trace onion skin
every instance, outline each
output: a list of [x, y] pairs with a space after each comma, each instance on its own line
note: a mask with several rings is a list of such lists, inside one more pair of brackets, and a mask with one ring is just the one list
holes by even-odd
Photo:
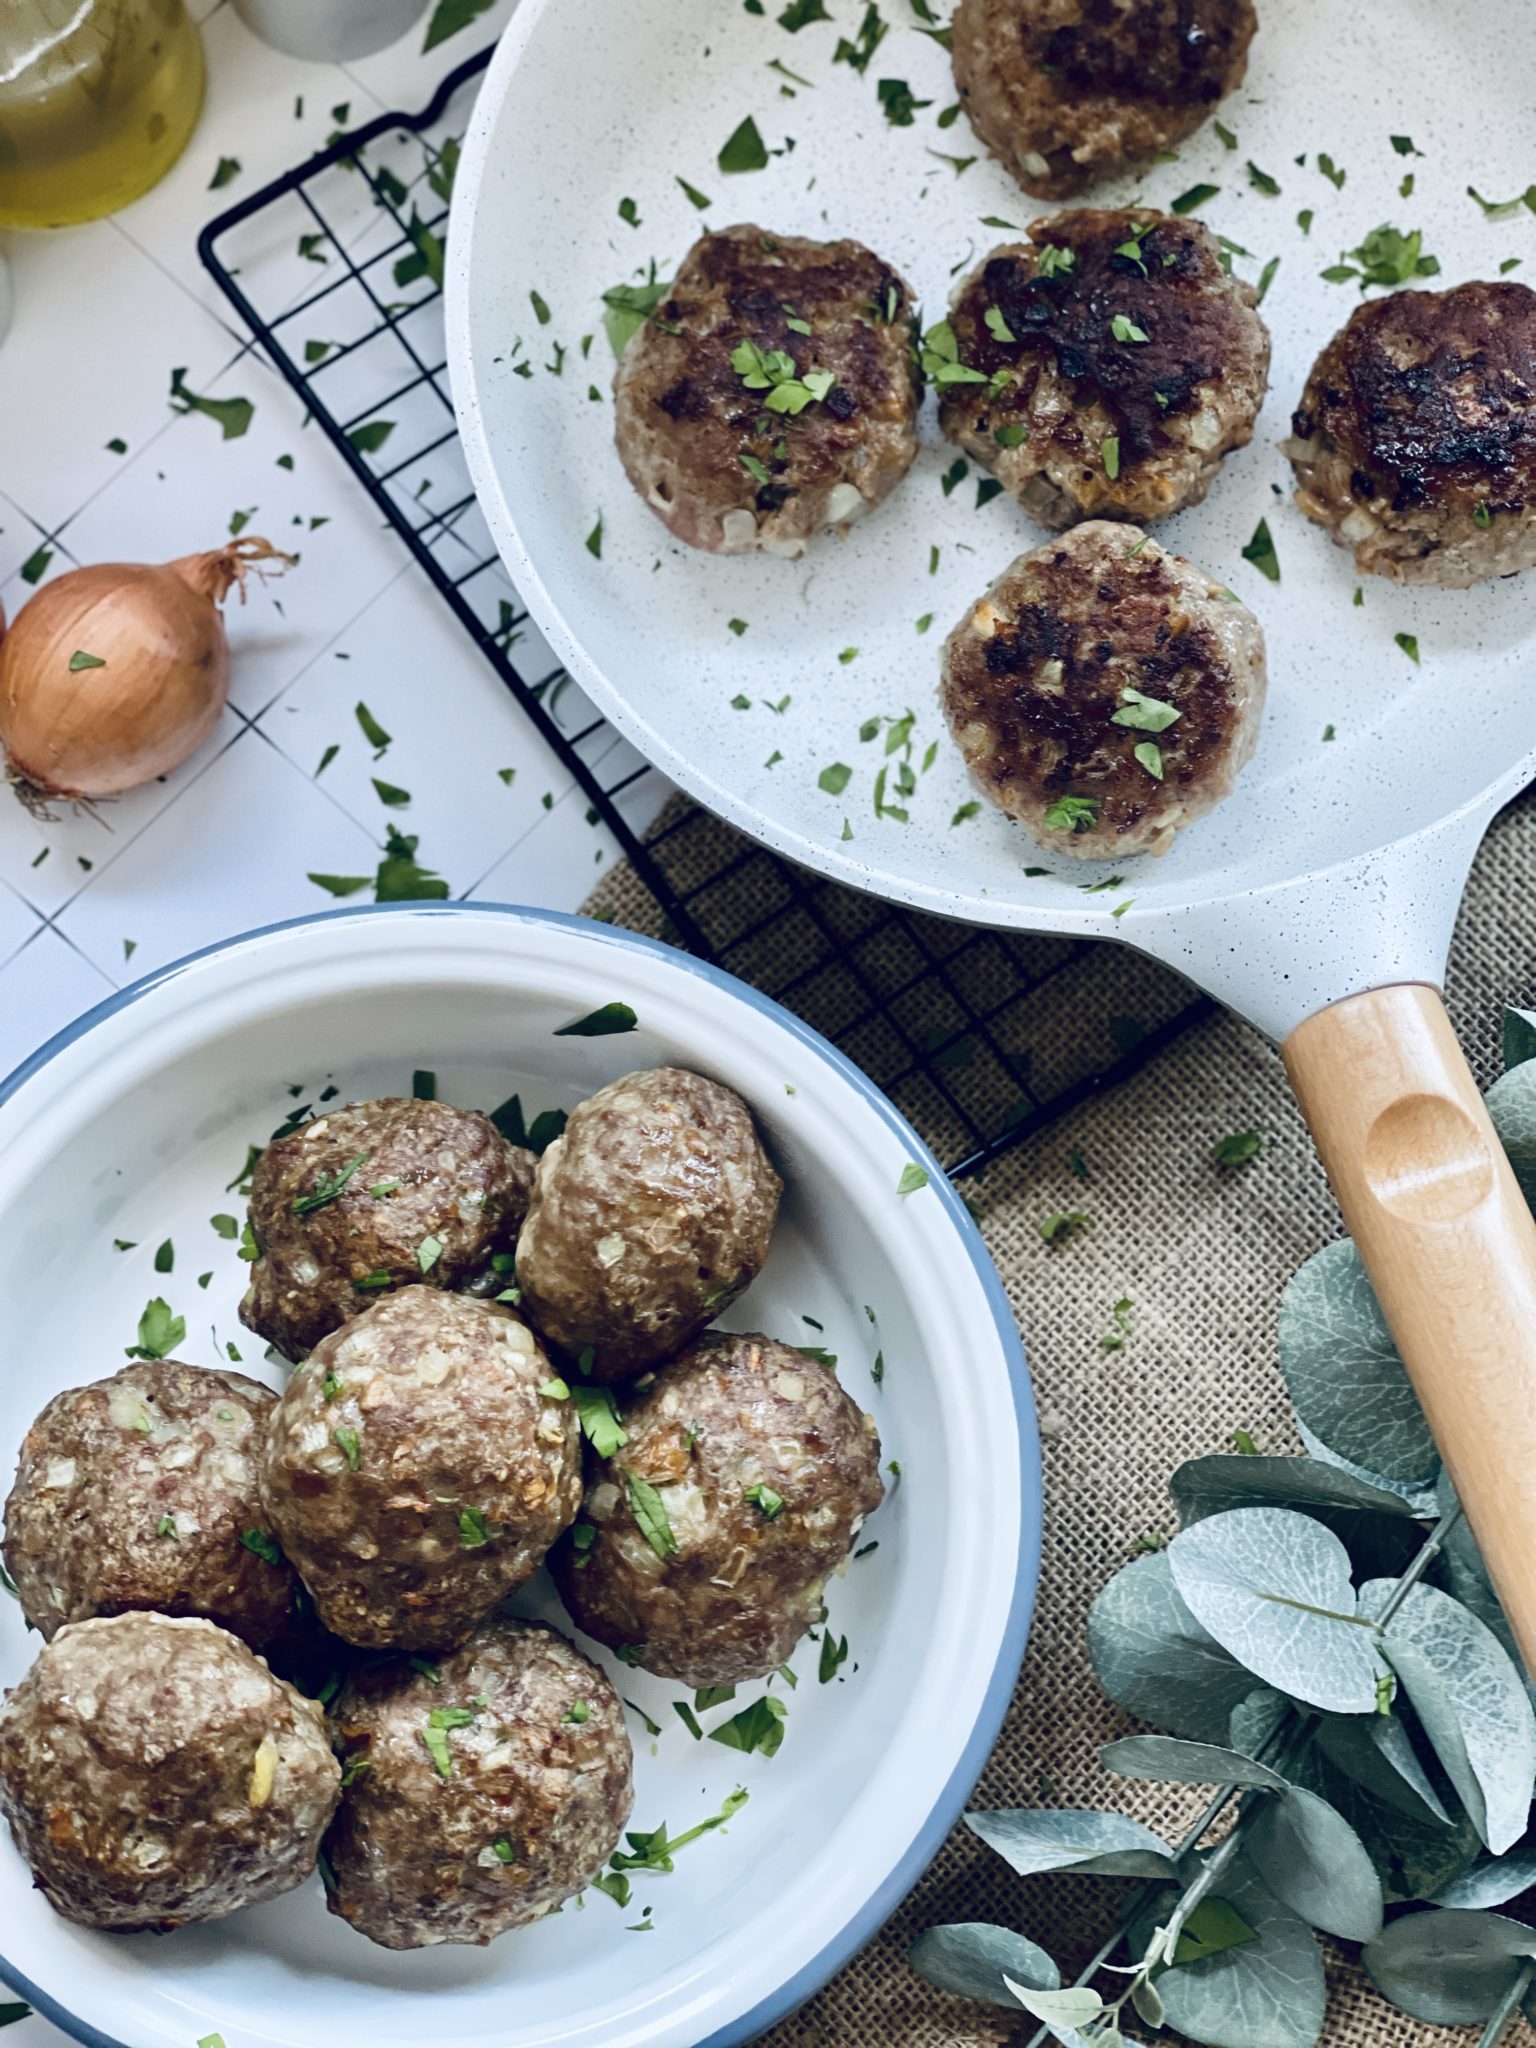
[[[232, 586], [241, 587], [251, 565], [290, 561], [267, 541], [251, 535], [224, 548], [163, 565], [103, 564], [75, 569], [52, 580], [30, 598], [0, 640], [0, 734], [11, 778], [24, 797], [87, 800], [113, 796], [161, 777], [180, 765], [213, 734], [228, 696], [229, 652], [220, 606]], [[69, 668], [77, 652], [97, 656], [103, 665]]]

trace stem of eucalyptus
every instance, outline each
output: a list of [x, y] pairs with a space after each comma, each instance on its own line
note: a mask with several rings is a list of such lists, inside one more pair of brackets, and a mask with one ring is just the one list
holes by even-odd
[[[1238, 1853], [1241, 1843], [1242, 1813], [1233, 1828], [1181, 1895], [1157, 1948], [1159, 1955], [1170, 1956], [1185, 1922]], [[1432, 1526], [1416, 1555], [1394, 1586], [1374, 1626], [1384, 1629], [1440, 1553], [1445, 1541], [1464, 1517], [1460, 1502]], [[1077, 1987], [1087, 1986], [1127, 1937], [1128, 1924], [1155, 1895], [1158, 1886], [1150, 1881], [1135, 1892], [1119, 1927], [1107, 1938], [1074, 1981]], [[1526, 1965], [1485, 2029], [1477, 2048], [1496, 2048], [1536, 1972], [1535, 1959]], [[1234, 1800], [1241, 1798], [1241, 1788], [1230, 1786], [1222, 1788], [1178, 1844], [1178, 1859], [1193, 1850]], [[1287, 1731], [1286, 1762], [1291, 1763], [1308, 1731], [1305, 1718], [1298, 1729], [1289, 1716], [1274, 1731], [1259, 1752], [1272, 1748], [1283, 1731]], [[1050, 2037], [1050, 2028], [1042, 2026], [1030, 2038], [1025, 2048], [1040, 2048]], [[1148, 1957], [1143, 1964], [1144, 1971], [1155, 1958]]]
[[1527, 1961], [1490, 2017], [1478, 2041], [1478, 2048], [1497, 2048], [1528, 1989], [1536, 1972], [1536, 1961]]

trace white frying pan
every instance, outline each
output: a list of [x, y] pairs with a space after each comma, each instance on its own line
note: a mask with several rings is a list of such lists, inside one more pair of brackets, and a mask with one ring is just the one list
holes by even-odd
[[[1159, 527], [1159, 538], [1228, 581], [1265, 623], [1273, 682], [1262, 747], [1232, 800], [1160, 860], [1131, 863], [1115, 888], [1086, 894], [1098, 871], [1041, 855], [992, 813], [951, 822], [971, 795], [933, 703], [939, 641], [996, 571], [1044, 536], [1005, 498], [978, 507], [975, 476], [942, 489], [954, 452], [931, 439], [903, 490], [844, 543], [823, 543], [801, 563], [713, 559], [679, 548], [628, 488], [613, 451], [601, 294], [656, 259], [665, 277], [703, 225], [750, 219], [791, 233], [854, 234], [899, 266], [936, 317], [956, 267], [1040, 212], [980, 150], [963, 117], [936, 125], [955, 98], [946, 60], [908, 0], [882, 0], [889, 31], [863, 72], [834, 54], [864, 23], [867, 0], [825, 0], [831, 18], [788, 33], [782, 0], [523, 0], [485, 82], [459, 171], [449, 250], [449, 349], [465, 442], [485, 515], [522, 594], [558, 656], [640, 750], [713, 809], [782, 853], [852, 886], [973, 923], [1115, 937], [1172, 963], [1276, 1038], [1526, 1657], [1536, 1669], [1536, 1235], [1435, 993], [1467, 867], [1492, 813], [1536, 774], [1536, 573], [1465, 592], [1403, 591], [1371, 578], [1356, 606], [1352, 563], [1288, 504], [1289, 468], [1274, 451], [1314, 355], [1356, 302], [1356, 288], [1320, 276], [1380, 222], [1418, 231], [1450, 284], [1522, 258], [1536, 283], [1536, 214], [1487, 218], [1465, 187], [1500, 202], [1527, 185], [1536, 31], [1526, 0], [1369, 0], [1349, 10], [1311, 0], [1264, 0], [1246, 86], [1220, 110], [1236, 149], [1208, 127], [1142, 181], [1106, 186], [1094, 199], [1164, 205], [1200, 182], [1221, 187], [1201, 216], [1240, 248], [1240, 273], [1282, 259], [1263, 309], [1275, 336], [1274, 388], [1254, 445], [1230, 461], [1206, 504]], [[771, 157], [761, 171], [722, 173], [719, 150], [749, 115]], [[929, 104], [907, 128], [886, 122], [876, 85], [894, 77]], [[912, 710], [911, 796], [895, 787], [906, 748], [860, 730]], [[1262, 516], [1273, 534], [1282, 580], [1271, 584], [1241, 552]], [[1273, 198], [1249, 181], [1248, 160], [1283, 187]]]

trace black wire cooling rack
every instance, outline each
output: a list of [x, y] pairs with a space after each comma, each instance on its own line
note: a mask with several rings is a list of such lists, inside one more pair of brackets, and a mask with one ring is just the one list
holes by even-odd
[[457, 437], [443, 344], [442, 263], [453, 168], [487, 49], [453, 70], [419, 114], [388, 113], [354, 130], [342, 105], [330, 146], [211, 221], [198, 240], [199, 255], [262, 349], [413, 555], [469, 637], [567, 768], [656, 901], [655, 927], [676, 944], [749, 980], [835, 1040], [917, 1124], [959, 1179], [1136, 1069], [1213, 1006], [1174, 974], [1105, 944], [989, 932], [894, 908], [783, 861], [683, 800], [599, 715], [550, 655], [521, 605], [480, 516]]

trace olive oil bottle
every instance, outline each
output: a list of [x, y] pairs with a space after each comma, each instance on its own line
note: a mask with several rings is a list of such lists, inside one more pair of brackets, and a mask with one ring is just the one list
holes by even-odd
[[202, 104], [206, 71], [200, 34], [180, 0], [0, 0], [0, 227], [43, 228], [74, 224], [113, 212], [148, 190], [177, 160], [192, 133]]

